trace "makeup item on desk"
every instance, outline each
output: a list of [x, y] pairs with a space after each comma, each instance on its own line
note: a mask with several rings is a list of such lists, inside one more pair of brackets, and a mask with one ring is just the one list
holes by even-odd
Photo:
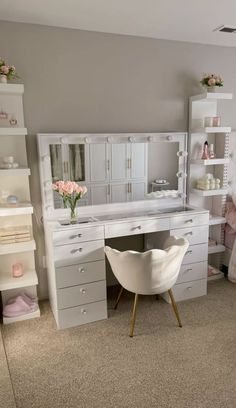
[[23, 265], [20, 263], [16, 263], [12, 265], [12, 275], [15, 279], [16, 278], [23, 276], [24, 272], [23, 271]]
[[204, 160], [208, 160], [209, 158], [209, 154], [208, 143], [206, 140], [203, 147], [203, 151], [201, 159]]

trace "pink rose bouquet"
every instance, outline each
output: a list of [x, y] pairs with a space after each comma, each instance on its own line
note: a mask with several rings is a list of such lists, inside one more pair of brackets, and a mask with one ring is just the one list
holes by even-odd
[[81, 186], [76, 183], [77, 182], [69, 181], [58, 181], [52, 185], [53, 189], [62, 197], [64, 206], [66, 208], [70, 207], [71, 211], [71, 222], [77, 223], [76, 222], [76, 208], [78, 200], [82, 198], [87, 192], [87, 190], [86, 186]]
[[16, 68], [12, 65], [5, 64], [7, 63], [0, 57], [0, 75], [2, 75], [6, 77], [9, 80], [16, 78], [19, 78], [16, 72]]
[[208, 88], [215, 87], [215, 86], [222, 87], [223, 85], [223, 80], [219, 75], [211, 74], [204, 74], [204, 75], [200, 82], [203, 86], [210, 87]]

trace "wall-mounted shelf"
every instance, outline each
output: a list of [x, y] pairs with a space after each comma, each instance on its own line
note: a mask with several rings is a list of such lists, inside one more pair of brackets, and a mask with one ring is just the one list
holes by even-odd
[[2, 128], [0, 126], [0, 136], [8, 136], [27, 135], [27, 129], [25, 128], [15, 127], [8, 127]]
[[5, 255], [9, 254], [26, 252], [35, 250], [36, 249], [36, 245], [34, 240], [32, 238], [32, 240], [24, 242], [19, 243], [7, 244], [0, 244], [0, 255]]
[[225, 224], [226, 222], [226, 221], [225, 217], [215, 215], [211, 215], [213, 216], [209, 218], [209, 225], [216, 225]]
[[206, 166], [217, 165], [223, 165], [229, 163], [230, 159], [228, 158], [217, 158], [213, 159], [209, 159], [207, 160], [199, 159], [193, 159], [191, 160], [191, 164], [202, 165]]
[[206, 101], [223, 100], [229, 100], [233, 98], [233, 94], [232, 93], [210, 92], [204, 92], [204, 93], [196, 95], [190, 98], [192, 102], [199, 101], [203, 102]]
[[0, 94], [5, 95], [23, 95], [24, 91], [24, 85], [22, 84], [5, 84], [1, 83], [0, 86]]
[[205, 133], [230, 133], [231, 131], [231, 127], [205, 127], [204, 129]]
[[16, 278], [12, 277], [11, 273], [12, 272], [8, 270], [6, 271], [1, 271], [0, 276], [0, 291], [9, 290], [18, 288], [22, 288], [31, 286], [39, 284], [38, 283], [38, 278], [35, 270], [28, 270], [24, 271], [24, 275], [21, 277]]
[[193, 189], [192, 192], [198, 195], [203, 197], [212, 196], [222, 195], [226, 195], [228, 191], [227, 189], [221, 189], [211, 190], [207, 190]]
[[38, 317], [40, 317], [40, 312], [39, 307], [37, 310], [31, 313], [29, 313], [16, 317], [8, 318], [10, 317], [4, 317], [3, 315], [3, 324], [8, 324], [13, 323], [30, 319]]
[[210, 276], [208, 276], [207, 280], [210, 281], [212, 281], [224, 278], [224, 273], [219, 270], [218, 269], [218, 273]]
[[31, 173], [29, 168], [25, 168], [19, 167], [20, 168], [12, 169], [0, 169], [0, 176], [29, 176]]
[[16, 206], [11, 206], [13, 207], [8, 206], [0, 205], [0, 217], [11, 216], [19, 215], [23, 215], [32, 214], [33, 212], [33, 208], [31, 204], [32, 203], [25, 202], [27, 203], [20, 203]]
[[209, 246], [208, 249], [208, 254], [212, 254], [224, 252], [225, 250], [225, 246], [221, 244], [219, 244], [217, 245]]

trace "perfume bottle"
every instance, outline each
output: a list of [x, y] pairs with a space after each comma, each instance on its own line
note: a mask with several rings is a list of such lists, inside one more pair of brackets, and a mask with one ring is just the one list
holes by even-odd
[[210, 159], [214, 159], [216, 156], [214, 150], [214, 145], [212, 144], [210, 144], [209, 151], [209, 157]]
[[203, 147], [203, 151], [201, 159], [205, 160], [209, 159], [209, 154], [208, 143], [206, 140]]

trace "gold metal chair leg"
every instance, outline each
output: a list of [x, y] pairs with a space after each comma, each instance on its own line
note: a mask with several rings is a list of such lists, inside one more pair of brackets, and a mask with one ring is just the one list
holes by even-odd
[[171, 301], [172, 306], [176, 317], [179, 324], [179, 327], [182, 327], [182, 325], [179, 314], [176, 302], [175, 301], [172, 290], [171, 289], [169, 290], [168, 291]]
[[134, 302], [133, 307], [132, 315], [131, 320], [130, 331], [130, 335], [128, 336], [133, 337], [135, 323], [136, 317], [136, 311], [138, 299], [138, 294], [135, 294]]
[[116, 302], [114, 306], [114, 310], [116, 310], [118, 306], [122, 293], [124, 289], [122, 286], [121, 288], [118, 295]]

